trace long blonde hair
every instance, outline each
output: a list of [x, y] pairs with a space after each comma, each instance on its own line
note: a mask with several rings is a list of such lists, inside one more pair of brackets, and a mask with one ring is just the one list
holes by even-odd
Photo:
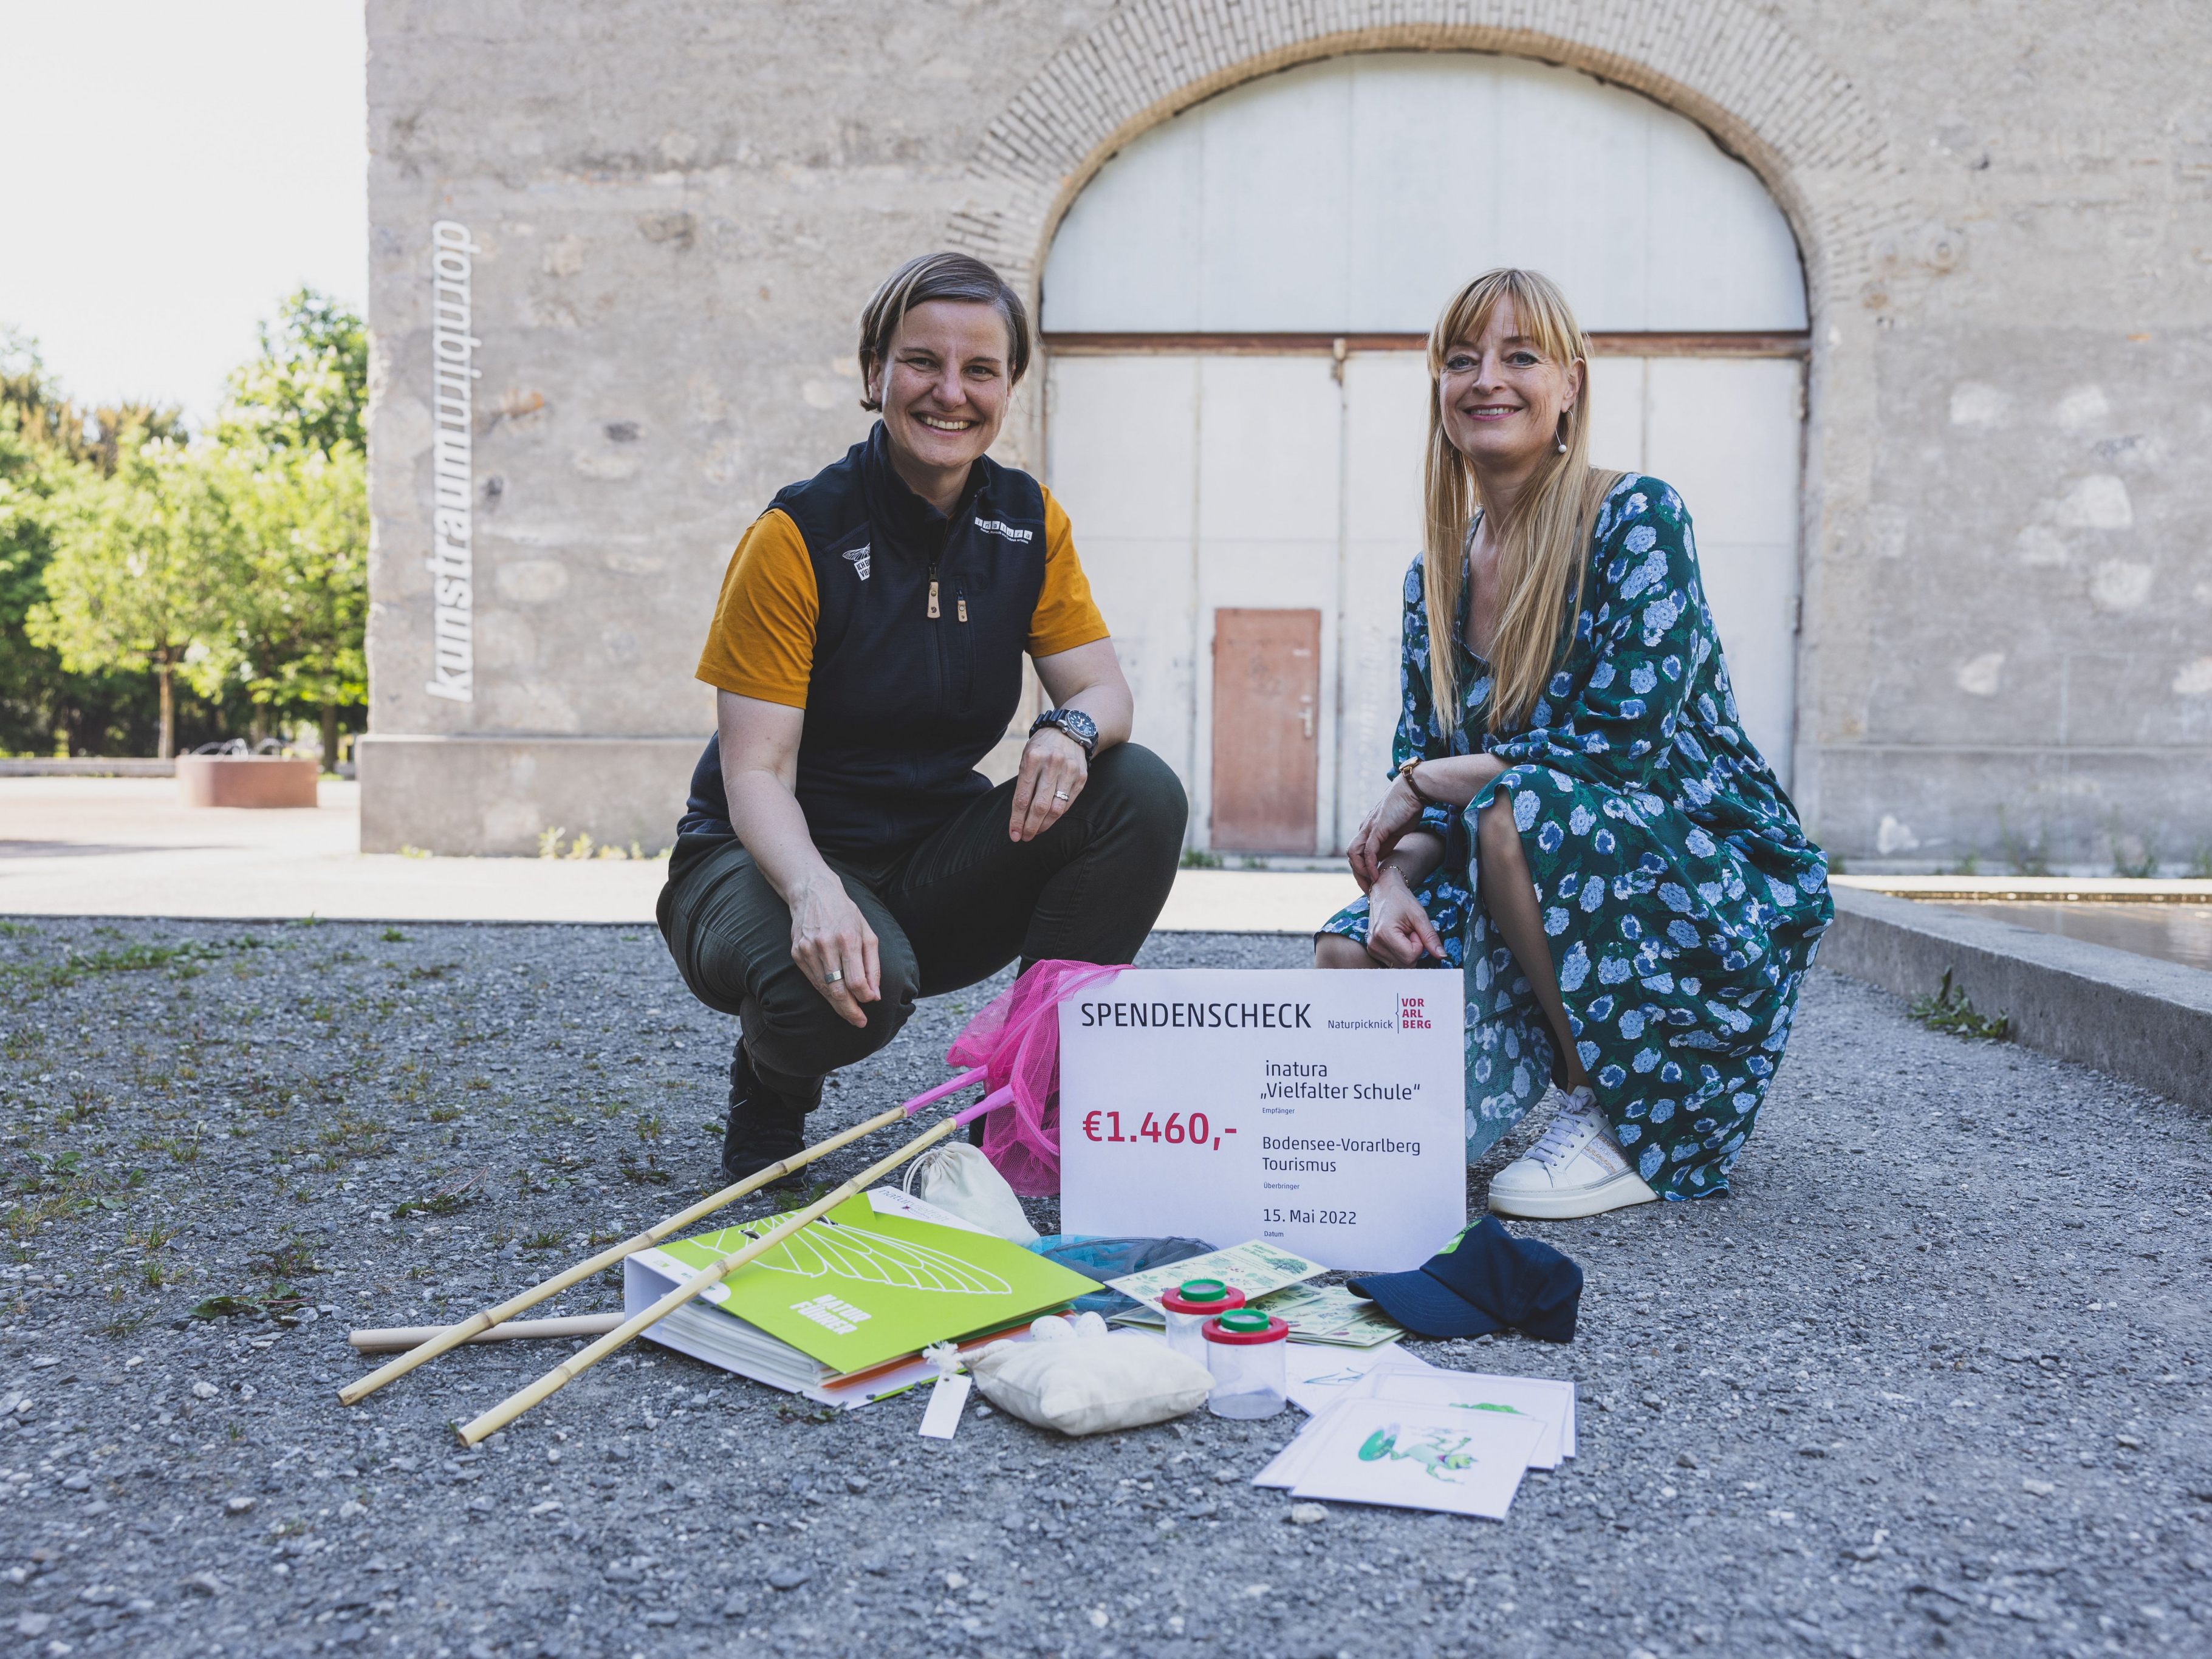
[[[1488, 659], [1494, 676], [1486, 722], [1492, 732], [1511, 729], [1526, 720], [1570, 641], [1565, 633], [1580, 608], [1590, 538], [1601, 505], [1622, 475], [1591, 468], [1587, 454], [1591, 392], [1586, 368], [1582, 392], [1565, 416], [1565, 453], [1551, 453], [1509, 520], [1492, 520], [1504, 591]], [[1439, 730], [1453, 730], [1460, 690], [1454, 642], [1462, 598], [1467, 538], [1480, 502], [1473, 470], [1445, 434], [1441, 380], [1445, 358], [1455, 344], [1479, 340], [1499, 303], [1510, 301], [1518, 331], [1555, 362], [1587, 362], [1588, 343], [1562, 293], [1551, 280], [1534, 271], [1501, 267], [1474, 278], [1447, 304], [1429, 337], [1427, 356], [1431, 387], [1424, 478], [1424, 582], [1431, 641], [1430, 675]]]

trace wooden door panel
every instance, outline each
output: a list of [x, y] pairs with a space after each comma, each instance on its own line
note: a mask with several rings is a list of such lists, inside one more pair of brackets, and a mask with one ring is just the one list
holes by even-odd
[[1311, 854], [1316, 845], [1320, 672], [1321, 613], [1318, 610], [1224, 608], [1215, 611], [1211, 846], [1217, 851]]

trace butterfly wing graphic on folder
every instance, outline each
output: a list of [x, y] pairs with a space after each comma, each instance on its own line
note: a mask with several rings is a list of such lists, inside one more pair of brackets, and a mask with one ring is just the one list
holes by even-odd
[[[1013, 1286], [1000, 1276], [936, 1249], [848, 1225], [831, 1224], [811, 1225], [755, 1260], [753, 1267], [811, 1279], [839, 1279], [951, 1294], [1009, 1297]], [[778, 1218], [771, 1216], [699, 1241], [718, 1249], [737, 1249], [737, 1243], [721, 1243], [724, 1237], [754, 1237], [772, 1228]]]

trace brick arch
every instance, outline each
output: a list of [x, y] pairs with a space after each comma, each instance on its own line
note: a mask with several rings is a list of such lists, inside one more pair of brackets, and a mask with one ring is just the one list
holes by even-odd
[[1302, 64], [1352, 52], [1416, 50], [1493, 52], [1562, 64], [1635, 90], [1697, 122], [1759, 173], [1796, 232], [1814, 311], [1864, 278], [1875, 236], [1888, 216], [1882, 185], [1893, 172], [1882, 137], [1852, 85], [1779, 23], [1743, 0], [1128, 0], [1085, 37], [1058, 52], [994, 120], [969, 166], [970, 198], [949, 226], [952, 243], [990, 261], [1032, 295], [1049, 240], [1075, 197], [1104, 163], [1141, 132], [1233, 86]]

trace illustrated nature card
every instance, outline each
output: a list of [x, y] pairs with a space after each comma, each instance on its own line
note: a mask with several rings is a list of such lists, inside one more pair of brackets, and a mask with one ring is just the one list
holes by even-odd
[[1399, 1368], [1424, 1372], [1436, 1369], [1417, 1357], [1393, 1347], [1346, 1352], [1341, 1349], [1292, 1346], [1286, 1355], [1286, 1392], [1291, 1401], [1310, 1414], [1317, 1417], [1339, 1399], [1353, 1391], [1379, 1368]]
[[1534, 1418], [1370, 1398], [1342, 1400], [1313, 1426], [1316, 1444], [1291, 1491], [1292, 1497], [1449, 1512], [1504, 1520], [1546, 1425]]
[[1575, 1454], [1575, 1384], [1567, 1381], [1468, 1373], [1399, 1365], [1376, 1367], [1347, 1394], [1467, 1412], [1525, 1417], [1542, 1423], [1545, 1431], [1530, 1459], [1530, 1467], [1548, 1471]]

